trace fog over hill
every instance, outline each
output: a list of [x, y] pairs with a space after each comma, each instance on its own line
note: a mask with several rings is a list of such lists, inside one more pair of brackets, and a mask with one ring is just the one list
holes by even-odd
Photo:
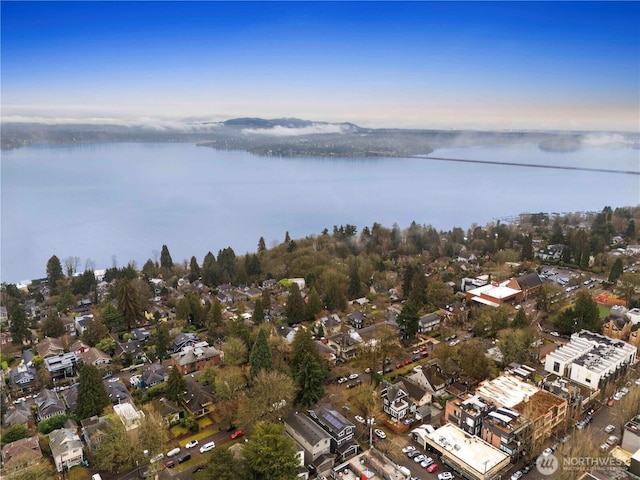
[[10, 149], [33, 145], [69, 145], [94, 143], [143, 142], [186, 142], [217, 149], [244, 150], [258, 155], [279, 156], [351, 157], [395, 157], [428, 154], [439, 148], [493, 145], [534, 144], [543, 150], [558, 152], [576, 151], [585, 146], [595, 145], [638, 148], [640, 141], [637, 133], [601, 132], [484, 131], [365, 128], [349, 123], [329, 123], [290, 118], [267, 119], [257, 118], [237, 118], [221, 122], [207, 121], [163, 121], [147, 119], [126, 122], [110, 119], [97, 119], [81, 122], [68, 119], [2, 122], [1, 149]]

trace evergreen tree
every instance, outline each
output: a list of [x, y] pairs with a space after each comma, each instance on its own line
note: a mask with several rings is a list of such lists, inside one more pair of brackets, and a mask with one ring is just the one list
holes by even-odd
[[190, 268], [189, 279], [190, 283], [192, 283], [196, 281], [200, 276], [200, 267], [195, 256], [192, 256], [190, 260]]
[[81, 420], [96, 415], [101, 415], [104, 408], [111, 404], [99, 370], [95, 365], [87, 364], [81, 367], [78, 383], [78, 391], [76, 412], [76, 416]]
[[328, 282], [323, 298], [324, 304], [328, 310], [337, 311], [344, 311], [347, 306], [347, 301], [346, 297], [342, 291], [339, 283], [337, 279], [333, 278]]
[[307, 303], [305, 311], [305, 316], [306, 320], [310, 321], [314, 320], [316, 315], [323, 310], [323, 304], [321, 299], [315, 287], [313, 287], [310, 292]]
[[169, 269], [169, 270], [173, 268], [173, 262], [167, 246], [163, 245], [161, 250], [160, 259], [160, 264], [161, 268], [165, 269]]
[[261, 253], [267, 250], [266, 245], [264, 238], [261, 236], [258, 243], [258, 253]]
[[302, 322], [304, 319], [304, 315], [305, 305], [297, 283], [293, 282], [290, 287], [285, 312], [288, 324], [296, 324]]
[[362, 290], [362, 285], [359, 273], [358, 263], [355, 259], [350, 262], [349, 267], [349, 281], [348, 294], [351, 299], [360, 297]]
[[518, 311], [511, 324], [511, 327], [515, 329], [520, 328], [524, 328], [528, 326], [528, 322], [526, 314], [523, 308], [522, 308], [518, 310]]
[[187, 384], [186, 380], [183, 376], [178, 368], [174, 366], [170, 370], [166, 388], [165, 393], [166, 398], [175, 402], [179, 402], [183, 398], [184, 392], [187, 388]]
[[165, 322], [160, 322], [157, 327], [155, 331], [154, 337], [155, 349], [158, 359], [162, 360], [164, 359], [169, 348], [171, 339], [170, 340], [169, 328]]
[[101, 310], [101, 314], [103, 321], [104, 325], [109, 331], [114, 332], [120, 331], [125, 329], [125, 319], [124, 315], [112, 302], [108, 302]]
[[57, 282], [64, 277], [63, 271], [61, 263], [59, 259], [55, 254], [47, 262], [46, 270], [48, 283], [51, 290], [55, 292]]
[[118, 304], [118, 308], [124, 315], [128, 330], [131, 330], [132, 326], [135, 325], [142, 316], [139, 305], [139, 300], [137, 291], [132, 281], [126, 278], [122, 278], [116, 282], [116, 296]]
[[550, 244], [556, 245], [565, 243], [565, 238], [562, 230], [562, 226], [560, 222], [560, 218], [556, 215], [552, 228], [552, 235], [550, 239]]
[[206, 285], [211, 287], [216, 286], [219, 282], [219, 278], [218, 265], [215, 256], [209, 251], [205, 256], [203, 262], [201, 272], [202, 282]]
[[289, 436], [285, 435], [284, 425], [280, 423], [273, 423], [259, 422], [255, 426], [251, 437], [242, 450], [242, 454], [247, 468], [248, 478], [254, 480], [293, 480], [298, 477], [299, 463], [295, 447], [295, 443]]
[[263, 323], [264, 321], [264, 311], [262, 305], [262, 301], [260, 300], [256, 300], [253, 313], [252, 316], [252, 320], [255, 325], [259, 325]]
[[324, 383], [328, 376], [328, 370], [325, 366], [310, 332], [306, 329], [299, 329], [294, 338], [292, 346], [293, 353], [290, 364], [292, 376], [298, 388], [298, 392], [296, 398], [296, 403], [302, 404], [303, 406], [308, 407], [316, 402], [324, 396]]
[[418, 307], [412, 301], [407, 301], [404, 305], [400, 313], [397, 318], [397, 323], [405, 339], [413, 338], [417, 332], [419, 327], [419, 319], [420, 319]]
[[220, 250], [218, 254], [218, 263], [220, 274], [220, 281], [226, 283], [234, 283], [236, 276], [236, 257], [235, 253], [231, 247], [227, 247], [227, 248]]
[[626, 232], [626, 236], [629, 241], [634, 241], [636, 238], [636, 230], [635, 221], [633, 218], [629, 220]]
[[622, 276], [623, 272], [623, 266], [621, 258], [617, 258], [612, 266], [608, 279], [609, 283], [615, 283]]
[[24, 340], [31, 340], [31, 333], [29, 329], [26, 313], [24, 307], [16, 301], [9, 309], [10, 330], [12, 337], [12, 342], [15, 344], [22, 344]]
[[263, 308], [263, 310], [267, 313], [269, 313], [271, 308], [271, 295], [269, 290], [265, 288], [262, 292], [261, 300]]
[[522, 245], [521, 256], [522, 260], [532, 260], [533, 258], [533, 254], [532, 235], [530, 234], [525, 237]]
[[260, 329], [258, 335], [251, 351], [249, 359], [250, 367], [249, 377], [251, 382], [261, 370], [265, 370], [269, 371], [273, 369], [273, 363], [271, 351], [267, 339], [264, 329]]
[[228, 448], [221, 447], [213, 450], [206, 466], [205, 473], [205, 477], [207, 478], [219, 480], [236, 480], [240, 478], [243, 478], [242, 471], [244, 467], [244, 463], [237, 460]]
[[207, 315], [207, 334], [210, 342], [212, 342], [223, 335], [224, 331], [224, 326], [222, 312], [222, 306], [218, 299], [214, 298], [212, 303], [210, 304], [209, 311]]
[[285, 244], [289, 244], [291, 241], [291, 239], [288, 231], [286, 231], [284, 242]]

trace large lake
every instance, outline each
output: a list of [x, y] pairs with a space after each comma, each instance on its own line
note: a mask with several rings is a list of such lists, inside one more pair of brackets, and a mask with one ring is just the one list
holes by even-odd
[[[110, 267], [115, 259], [119, 267], [134, 259], [139, 267], [166, 243], [175, 263], [195, 255], [200, 263], [208, 250], [217, 255], [219, 250], [230, 245], [238, 255], [256, 251], [259, 238], [263, 235], [268, 246], [282, 242], [287, 230], [293, 239], [321, 233], [322, 229], [349, 223], [361, 229], [376, 222], [390, 228], [395, 222], [404, 229], [413, 221], [447, 231], [457, 225], [465, 229], [524, 212], [600, 211], [606, 204], [614, 207], [640, 204], [640, 177], [636, 175], [438, 161], [419, 158], [345, 159], [298, 158], [268, 158], [237, 151], [232, 152], [181, 144], [106, 144], [65, 147], [32, 147], [2, 152], [1, 282], [13, 282], [45, 276], [46, 262], [54, 253], [62, 260], [71, 256], [80, 257], [82, 265], [90, 258], [97, 269]], [[439, 149], [432, 156], [482, 160], [640, 171], [640, 150], [592, 148], [570, 153], [549, 153], [532, 146], [522, 146]]]

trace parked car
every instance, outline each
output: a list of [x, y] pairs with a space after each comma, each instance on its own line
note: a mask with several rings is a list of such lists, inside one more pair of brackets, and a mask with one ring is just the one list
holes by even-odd
[[359, 374], [355, 373], [353, 373], [348, 376], [349, 381], [350, 380], [353, 380], [358, 378]]
[[380, 429], [375, 429], [374, 431], [375, 435], [381, 439], [385, 439], [386, 437], [386, 433]]
[[523, 472], [519, 470], [518, 470], [511, 475], [510, 479], [513, 480], [518, 480], [523, 476]]
[[168, 457], [172, 457], [175, 456], [180, 453], [180, 448], [178, 447], [175, 448], [167, 452], [166, 456]]
[[543, 451], [542, 455], [545, 456], [547, 456], [553, 453], [553, 450], [551, 448], [547, 448]]
[[402, 448], [402, 452], [406, 454], [412, 451], [414, 451], [417, 449], [412, 445], [408, 445]]
[[[365, 423], [365, 419], [361, 416], [359, 415], [357, 415], [354, 417], [357, 422], [360, 423], [364, 424]], [[404, 453], [406, 453], [405, 451]]]
[[198, 444], [199, 443], [198, 440], [191, 440], [184, 446], [188, 449], [196, 447]]
[[421, 454], [420, 453], [419, 451], [414, 449], [414, 450], [409, 451], [406, 453], [408, 458], [412, 459], [417, 456]]
[[607, 425], [604, 429], [606, 433], [610, 433], [614, 431], [615, 429], [615, 425], [611, 424]]
[[242, 437], [244, 434], [245, 433], [241, 430], [237, 430], [231, 434], [231, 438], [234, 439], [236, 439]]
[[165, 467], [168, 468], [173, 468], [175, 466], [175, 462], [171, 460], [165, 463]]
[[439, 468], [437, 463], [433, 463], [427, 467], [427, 472], [432, 473], [436, 472], [438, 469]]
[[419, 454], [419, 455], [413, 458], [414, 462], [419, 464], [427, 458], [426, 455], [422, 454]]
[[433, 458], [429, 457], [426, 458], [421, 462], [421, 466], [422, 468], [426, 468], [431, 465], [434, 461]]
[[209, 451], [216, 447], [214, 442], [209, 442], [200, 447], [200, 453], [204, 453]]
[[191, 459], [191, 454], [188, 453], [178, 459], [178, 464], [183, 463]]
[[610, 447], [610, 445], [606, 443], [604, 443], [600, 445], [599, 449], [602, 451], [607, 451]]
[[619, 438], [617, 436], [613, 435], [612, 435], [607, 438], [606, 443], [608, 443], [610, 445], [614, 445], [618, 442]]
[[452, 473], [450, 472], [443, 472], [439, 474], [438, 475], [438, 480], [451, 480], [454, 478]]

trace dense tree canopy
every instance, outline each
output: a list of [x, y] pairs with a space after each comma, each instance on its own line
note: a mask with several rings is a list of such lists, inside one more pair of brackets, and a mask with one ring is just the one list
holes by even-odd
[[258, 480], [294, 480], [298, 477], [299, 462], [296, 454], [295, 443], [284, 431], [284, 425], [277, 423], [258, 422], [255, 426], [252, 434], [242, 453], [247, 468], [248, 478]]
[[264, 329], [260, 329], [255, 342], [251, 350], [249, 358], [250, 367], [249, 380], [254, 380], [257, 375], [261, 370], [265, 370], [269, 371], [273, 369], [273, 363], [270, 349]]
[[110, 404], [110, 401], [99, 370], [96, 366], [88, 364], [81, 367], [78, 383], [78, 399], [75, 413], [80, 420], [96, 415], [100, 415], [105, 407]]
[[328, 371], [309, 330], [301, 328], [296, 334], [292, 346], [293, 353], [290, 364], [292, 376], [298, 388], [298, 392], [296, 396], [296, 402], [308, 407], [316, 402], [324, 396], [324, 383], [328, 375]]

